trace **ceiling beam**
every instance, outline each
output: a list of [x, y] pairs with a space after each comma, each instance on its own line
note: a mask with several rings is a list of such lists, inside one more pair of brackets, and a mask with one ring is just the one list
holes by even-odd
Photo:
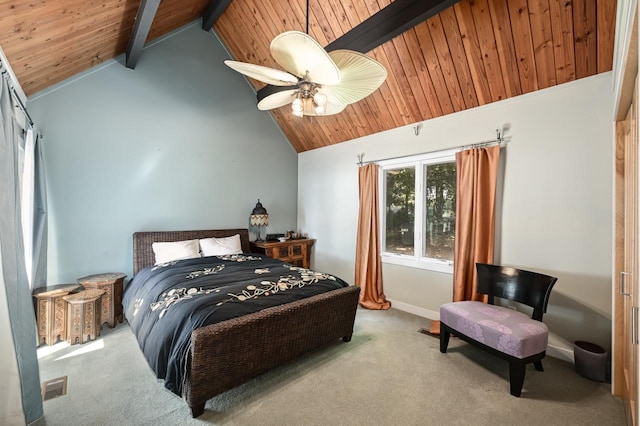
[[212, 28], [215, 23], [223, 13], [231, 2], [233, 0], [211, 0], [211, 1], [205, 12], [203, 16], [202, 27], [203, 30], [208, 31]]
[[342, 49], [347, 49], [364, 53], [368, 52], [421, 23], [434, 16], [458, 2], [459, 0], [396, 0], [376, 13], [343, 35], [326, 46], [327, 51]]
[[161, 0], [142, 0], [140, 4], [134, 23], [132, 32], [126, 52], [126, 59], [125, 64], [127, 68], [135, 68], [147, 38], [152, 23]]
[[[455, 4], [460, 0], [396, 0], [376, 13], [343, 35], [327, 45], [325, 49], [329, 51], [341, 49], [347, 49], [365, 53], [379, 46]], [[288, 90], [293, 87], [279, 87], [268, 85], [257, 91], [258, 102], [271, 94], [284, 90]]]

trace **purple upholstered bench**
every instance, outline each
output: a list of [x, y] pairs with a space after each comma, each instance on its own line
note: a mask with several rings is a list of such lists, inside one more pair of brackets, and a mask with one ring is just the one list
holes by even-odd
[[544, 323], [534, 320], [523, 313], [504, 307], [490, 305], [474, 301], [464, 301], [445, 304], [440, 307], [440, 319], [448, 325], [469, 337], [494, 349], [520, 359], [546, 351], [548, 340], [548, 328]]
[[[548, 328], [542, 321], [542, 316], [546, 309], [551, 290], [557, 279], [550, 276], [512, 268], [478, 263], [476, 266], [478, 274], [477, 292], [481, 294], [487, 294], [489, 304], [473, 301], [463, 301], [444, 304], [440, 308], [440, 351], [446, 354], [449, 338], [452, 333], [468, 342], [484, 349], [493, 354], [509, 361], [511, 394], [519, 398], [524, 381], [525, 364], [533, 362], [537, 370], [543, 371], [541, 359], [545, 356], [548, 339]], [[506, 307], [494, 305], [495, 297], [516, 301], [534, 308], [531, 316]]]

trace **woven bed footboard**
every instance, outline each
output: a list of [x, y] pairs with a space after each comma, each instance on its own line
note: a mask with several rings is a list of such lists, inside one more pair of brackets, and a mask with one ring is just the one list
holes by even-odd
[[184, 397], [191, 408], [193, 417], [203, 414], [206, 401], [284, 363], [341, 338], [347, 343], [352, 337], [360, 287], [350, 286], [258, 312], [204, 327], [193, 331], [191, 341], [191, 365], [184, 391]]

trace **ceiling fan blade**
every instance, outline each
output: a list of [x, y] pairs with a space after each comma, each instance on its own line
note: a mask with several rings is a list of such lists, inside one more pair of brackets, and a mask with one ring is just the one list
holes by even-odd
[[224, 63], [231, 68], [240, 73], [257, 80], [276, 86], [288, 86], [297, 84], [298, 78], [287, 72], [263, 66], [247, 63], [229, 60], [225, 60]]
[[377, 61], [361, 53], [349, 50], [337, 50], [328, 53], [340, 69], [342, 77], [340, 83], [331, 87], [324, 87], [330, 100], [335, 103], [349, 104], [357, 102], [368, 96], [380, 87], [386, 78], [387, 72], [383, 65]]
[[274, 59], [281, 67], [300, 78], [305, 78], [308, 71], [308, 80], [317, 84], [326, 85], [337, 85], [341, 80], [341, 71], [329, 55], [319, 43], [311, 37], [305, 33], [297, 31], [289, 31], [280, 34], [273, 39], [270, 46], [271, 53]]
[[262, 99], [258, 104], [258, 109], [263, 110], [268, 110], [280, 107], [290, 103], [294, 100], [298, 89], [294, 89], [290, 90], [286, 90], [274, 93]]

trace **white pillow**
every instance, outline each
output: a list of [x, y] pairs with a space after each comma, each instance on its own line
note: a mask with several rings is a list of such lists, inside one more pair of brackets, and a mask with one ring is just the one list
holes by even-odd
[[182, 259], [201, 257], [199, 250], [198, 239], [190, 240], [171, 242], [155, 242], [151, 245], [155, 255], [155, 263], [156, 265]]
[[239, 233], [233, 236], [220, 238], [208, 238], [199, 240], [201, 252], [203, 256], [214, 256], [232, 254], [238, 254], [242, 253], [241, 243]]

